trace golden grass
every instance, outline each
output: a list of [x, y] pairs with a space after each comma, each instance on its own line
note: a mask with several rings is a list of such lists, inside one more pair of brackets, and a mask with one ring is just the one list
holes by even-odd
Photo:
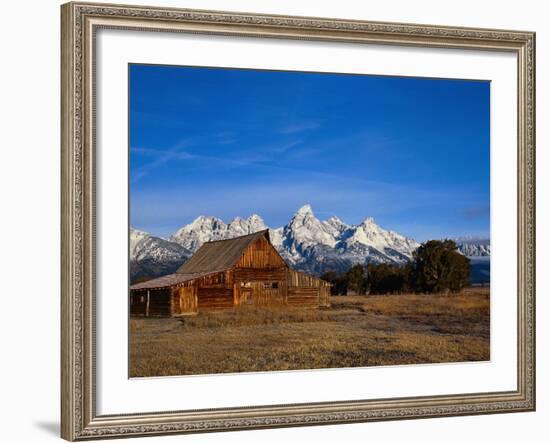
[[330, 316], [328, 312], [316, 309], [291, 309], [282, 306], [280, 307], [247, 307], [210, 313], [200, 313], [195, 316], [187, 316], [179, 318], [182, 324], [185, 328], [213, 328], [275, 324], [290, 323], [298, 323], [330, 320]]
[[422, 295], [360, 296], [332, 297], [332, 308], [324, 310], [299, 310], [286, 307], [261, 309], [247, 308], [215, 313], [202, 313], [196, 316], [177, 319], [130, 319], [130, 368], [132, 377], [327, 368], [489, 360], [489, 294], [487, 288], [455, 295]]

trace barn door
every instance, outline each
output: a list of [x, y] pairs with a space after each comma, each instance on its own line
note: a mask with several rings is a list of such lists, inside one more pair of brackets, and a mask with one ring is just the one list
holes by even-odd
[[252, 290], [251, 288], [241, 288], [241, 300], [240, 304], [245, 305], [252, 305], [253, 303]]
[[192, 287], [183, 287], [179, 289], [179, 306], [181, 314], [192, 313], [197, 313], [197, 297], [196, 288]]

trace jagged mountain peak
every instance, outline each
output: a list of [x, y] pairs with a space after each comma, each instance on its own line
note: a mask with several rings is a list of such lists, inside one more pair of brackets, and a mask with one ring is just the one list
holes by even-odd
[[338, 217], [333, 215], [323, 222], [324, 225], [330, 230], [334, 233], [332, 234], [336, 236], [340, 235], [344, 232], [350, 228], [350, 226], [345, 223]]
[[247, 218], [247, 222], [252, 230], [250, 233], [252, 233], [256, 231], [261, 230], [267, 229], [267, 227], [263, 219], [263, 218], [256, 214], [253, 214]]
[[305, 211], [298, 210], [293, 216], [287, 226], [295, 225], [296, 226], [318, 224], [322, 223], [314, 214], [312, 210], [303, 210]]
[[331, 224], [338, 224], [336, 225], [344, 224], [344, 223], [338, 216], [334, 215], [328, 218], [328, 219], [324, 221]]
[[130, 226], [129, 230], [130, 234], [130, 238], [136, 238], [134, 239], [142, 238], [149, 235], [147, 232], [140, 230], [137, 229], [131, 226]]
[[366, 217], [361, 223], [362, 226], [369, 227], [378, 227], [378, 225], [376, 223], [374, 218], [372, 217]]
[[298, 210], [295, 214], [295, 218], [297, 216], [305, 216], [307, 215], [314, 216], [313, 210], [311, 205], [310, 204], [306, 204], [301, 207]]
[[210, 216], [199, 216], [192, 222], [187, 226], [224, 226], [225, 226], [225, 223], [220, 219], [216, 217]]
[[262, 230], [267, 229], [265, 223], [261, 217], [257, 214], [253, 214], [246, 219], [244, 219], [238, 216], [233, 219], [226, 227], [225, 232], [221, 234], [225, 238], [231, 238], [256, 232]]
[[334, 235], [333, 230], [328, 228], [325, 224], [315, 217], [311, 205], [307, 204], [299, 209], [294, 215], [291, 220], [283, 229], [283, 233], [286, 243], [291, 249], [295, 255], [313, 244], [324, 245], [332, 247], [336, 244], [336, 239]]
[[254, 221], [254, 222], [258, 221], [259, 222], [264, 223], [264, 221], [262, 217], [257, 214], [253, 214], [249, 216], [247, 220], [251, 222]]

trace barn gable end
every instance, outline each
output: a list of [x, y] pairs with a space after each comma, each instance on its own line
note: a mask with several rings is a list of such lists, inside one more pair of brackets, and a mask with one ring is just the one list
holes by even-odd
[[232, 239], [215, 241], [204, 243], [194, 255], [177, 270], [176, 274], [187, 274], [201, 272], [214, 272], [233, 268], [241, 258], [247, 249], [258, 240], [263, 238], [272, 247], [269, 240], [269, 230], [259, 231], [259, 232], [239, 237]]
[[253, 268], [257, 269], [264, 268], [270, 269], [275, 268], [286, 268], [287, 266], [286, 262], [285, 262], [266, 236], [261, 236], [247, 246], [242, 253], [240, 258], [235, 264], [235, 268]]

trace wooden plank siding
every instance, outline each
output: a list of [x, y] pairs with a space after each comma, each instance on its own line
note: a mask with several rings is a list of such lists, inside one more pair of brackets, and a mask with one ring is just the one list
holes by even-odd
[[198, 310], [212, 310], [232, 308], [234, 304], [233, 288], [216, 288], [198, 287]]
[[287, 280], [289, 287], [330, 287], [329, 283], [325, 281], [302, 272], [290, 269], [287, 269]]
[[193, 286], [186, 287], [172, 288], [172, 300], [171, 315], [183, 315], [195, 313], [197, 312], [198, 306], [197, 288]]
[[275, 248], [273, 247], [265, 237], [260, 237], [246, 248], [240, 258], [235, 265], [235, 268], [257, 268], [261, 269], [272, 268], [286, 268], [286, 264]]
[[235, 285], [236, 297], [236, 304], [240, 305], [259, 306], [282, 305], [286, 303], [287, 288], [284, 281], [276, 282], [268, 282], [257, 281], [253, 282], [247, 282], [242, 285]]
[[289, 287], [288, 290], [287, 304], [290, 306], [314, 308], [319, 306], [319, 288], [315, 287]]
[[255, 268], [238, 268], [234, 270], [233, 278], [235, 282], [262, 281], [274, 282], [275, 281], [286, 281], [286, 268], [280, 268], [261, 269]]
[[324, 285], [320, 287], [319, 300], [319, 306], [325, 308], [331, 307], [330, 306], [330, 294], [331, 296], [330, 286], [324, 286]]
[[221, 288], [225, 287], [225, 272], [218, 272], [220, 273], [213, 274], [206, 276], [200, 278], [196, 280], [199, 288], [204, 287], [221, 287]]
[[288, 293], [287, 304], [291, 306], [314, 308], [312, 307], [326, 307], [330, 306], [330, 284], [322, 280], [299, 271], [288, 269], [287, 274]]

